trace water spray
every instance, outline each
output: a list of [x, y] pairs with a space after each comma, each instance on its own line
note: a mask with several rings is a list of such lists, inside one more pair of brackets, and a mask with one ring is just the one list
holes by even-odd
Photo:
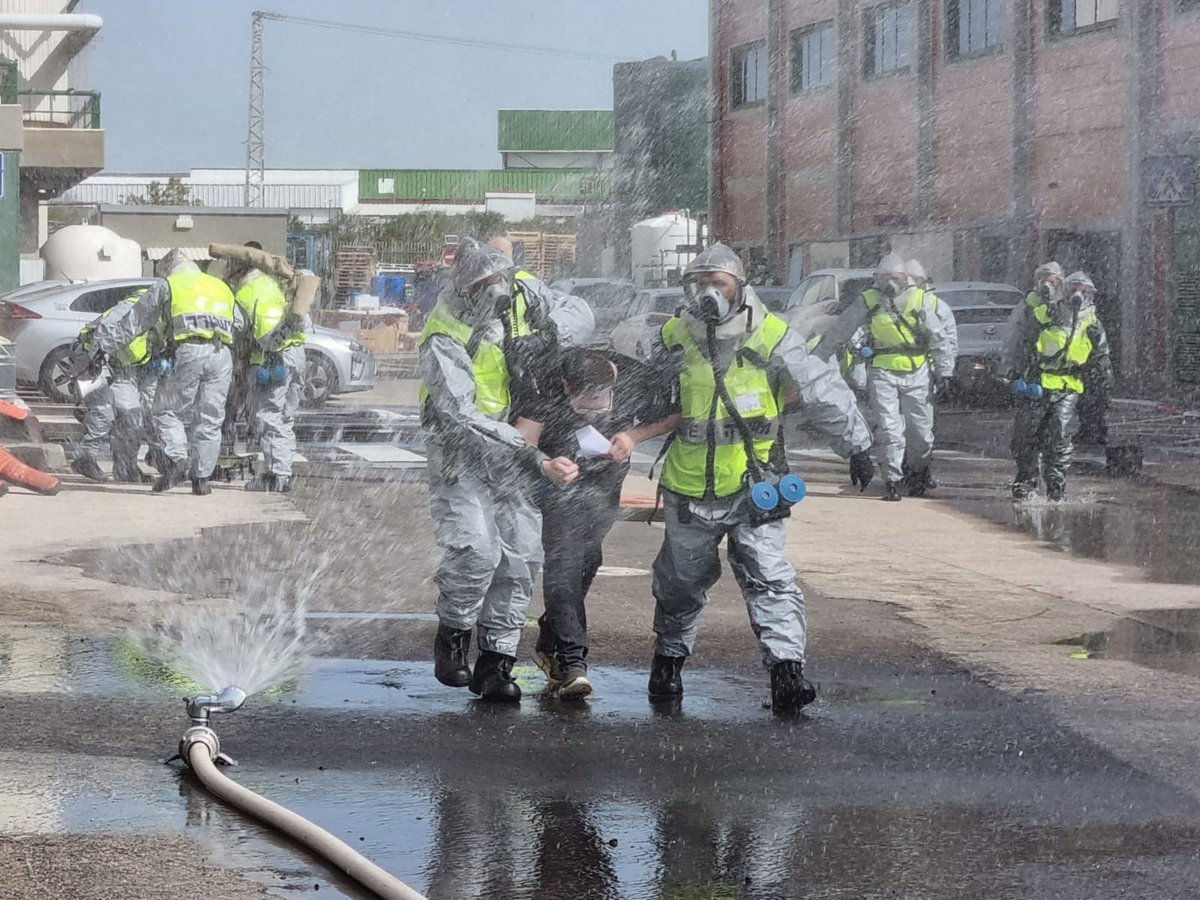
[[237, 686], [228, 686], [216, 694], [196, 696], [185, 700], [190, 726], [179, 741], [179, 756], [207, 790], [226, 803], [289, 836], [368, 889], [386, 900], [426, 900], [423, 895], [410, 888], [328, 832], [290, 810], [238, 784], [224, 775], [218, 768], [218, 764], [235, 765], [234, 761], [221, 751], [218, 736], [209, 724], [212, 713], [231, 713], [241, 708], [247, 699], [247, 693]]

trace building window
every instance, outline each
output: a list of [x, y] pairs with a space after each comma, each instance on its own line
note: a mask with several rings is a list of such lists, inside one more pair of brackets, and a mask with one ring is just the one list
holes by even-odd
[[1004, 0], [949, 0], [947, 7], [947, 52], [952, 57], [964, 57], [983, 53], [1002, 45], [1004, 32]]
[[1116, 24], [1119, 13], [1119, 0], [1051, 0], [1049, 5], [1051, 31], [1056, 34], [1066, 35]]
[[865, 75], [871, 76], [908, 71], [911, 56], [912, 16], [910, 3], [905, 2], [900, 4], [887, 4], [864, 11], [865, 23]]
[[807, 92], [832, 84], [836, 49], [833, 23], [824, 23], [791, 32], [791, 83], [793, 93]]
[[736, 108], [761, 103], [766, 100], [768, 72], [766, 47], [764, 41], [736, 48], [732, 52], [732, 106]]

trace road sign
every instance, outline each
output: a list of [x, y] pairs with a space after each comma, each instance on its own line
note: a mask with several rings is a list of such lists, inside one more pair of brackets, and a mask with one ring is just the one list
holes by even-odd
[[1196, 198], [1196, 159], [1190, 156], [1158, 156], [1145, 158], [1143, 169], [1143, 177], [1146, 203], [1151, 206], [1162, 207], [1185, 206], [1192, 205]]

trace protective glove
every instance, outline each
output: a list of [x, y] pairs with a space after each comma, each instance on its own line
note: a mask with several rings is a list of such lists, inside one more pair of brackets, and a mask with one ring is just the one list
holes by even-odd
[[851, 455], [849, 459], [850, 478], [852, 485], [861, 485], [861, 491], [865, 491], [868, 486], [873, 479], [875, 471], [874, 465], [867, 451], [860, 451]]

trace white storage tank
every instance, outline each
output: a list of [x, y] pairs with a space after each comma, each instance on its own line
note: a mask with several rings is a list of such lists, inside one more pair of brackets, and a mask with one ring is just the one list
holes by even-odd
[[123, 238], [110, 229], [100, 226], [82, 224], [64, 227], [50, 236], [39, 252], [45, 262], [44, 279], [49, 280], [94, 280], [114, 278], [137, 278], [142, 276], [142, 250], [137, 242]]
[[697, 244], [698, 223], [683, 213], [667, 212], [662, 215], [639, 222], [631, 227], [632, 279], [637, 287], [654, 287], [677, 283], [682, 270], [695, 257], [693, 252], [679, 252], [676, 247]]

